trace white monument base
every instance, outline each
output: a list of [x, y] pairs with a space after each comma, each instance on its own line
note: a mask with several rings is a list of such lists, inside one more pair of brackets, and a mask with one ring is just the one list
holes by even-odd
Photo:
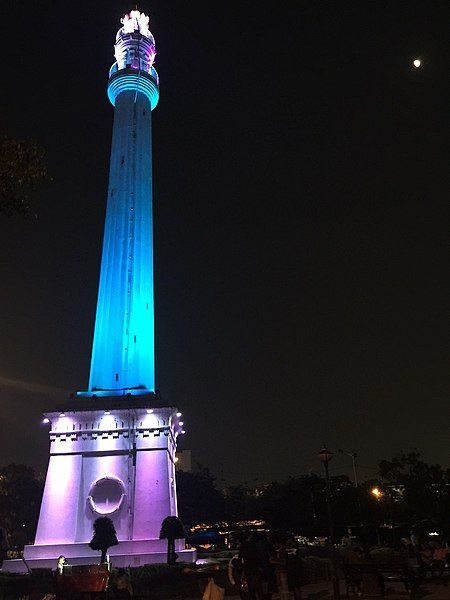
[[[123, 567], [166, 562], [167, 541], [158, 539], [162, 521], [168, 516], [177, 516], [176, 486], [174, 462], [177, 436], [182, 426], [177, 409], [172, 407], [156, 407], [154, 395], [127, 398], [108, 397], [82, 400], [78, 399], [60, 410], [45, 414], [50, 426], [50, 457], [35, 543], [24, 548], [24, 560], [4, 561], [2, 570], [6, 572], [26, 572], [28, 568], [56, 568], [57, 558], [62, 555], [73, 565], [99, 564], [101, 554], [90, 549], [88, 544], [93, 534], [93, 524], [97, 518], [107, 516], [114, 522], [119, 544], [110, 548], [108, 554], [114, 567]], [[196, 550], [185, 550], [184, 540], [178, 540], [175, 545], [180, 562], [196, 562]]]

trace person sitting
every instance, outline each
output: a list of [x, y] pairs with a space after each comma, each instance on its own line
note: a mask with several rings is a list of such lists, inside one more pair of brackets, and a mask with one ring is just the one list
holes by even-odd
[[419, 567], [418, 568], [418, 572], [422, 577], [426, 578], [428, 571], [430, 571], [432, 566], [433, 558], [432, 554], [432, 550], [429, 545], [423, 544], [419, 547], [419, 551], [417, 554], [417, 559]]
[[66, 559], [64, 555], [60, 555], [58, 558], [57, 565], [57, 573], [60, 575], [62, 575], [64, 566], [68, 564]]
[[343, 565], [347, 588], [347, 596], [350, 591], [359, 595], [361, 595], [362, 585], [362, 572], [352, 568], [352, 566], [365, 563], [363, 551], [360, 547], [350, 547], [345, 554]]
[[432, 561], [431, 566], [433, 574], [436, 573], [439, 580], [442, 580], [446, 561], [447, 553], [447, 548], [443, 547], [443, 545], [439, 542], [437, 542], [437, 546], [433, 549], [432, 554]]
[[128, 573], [122, 568], [117, 571], [116, 575], [113, 580], [113, 586], [114, 596], [117, 598], [126, 600], [133, 596], [133, 591]]

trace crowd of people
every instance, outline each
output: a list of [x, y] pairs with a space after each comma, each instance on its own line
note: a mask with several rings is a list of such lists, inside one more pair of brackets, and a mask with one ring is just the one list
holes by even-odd
[[[304, 583], [304, 571], [300, 550], [295, 540], [288, 540], [258, 532], [251, 532], [241, 543], [238, 553], [231, 559], [228, 572], [230, 581], [239, 591], [242, 600], [270, 600], [272, 593], [277, 593], [281, 600], [286, 600], [294, 595], [294, 600], [301, 600], [301, 587]], [[358, 592], [361, 587], [365, 565], [372, 565], [373, 578], [379, 577], [378, 586], [383, 590], [384, 584], [381, 563], [385, 562], [385, 567], [399, 566], [399, 572], [405, 574], [405, 579], [412, 578], [408, 583], [431, 579], [437, 583], [446, 586], [448, 569], [450, 564], [450, 545], [438, 538], [422, 541], [415, 535], [402, 539], [400, 544], [393, 548], [384, 548], [386, 558], [382, 557], [383, 547], [360, 543], [350, 532], [342, 540], [339, 556], [340, 569], [348, 586]], [[360, 567], [353, 568], [354, 564]]]
[[[403, 574], [406, 582], [410, 585], [419, 585], [429, 579], [440, 585], [447, 586], [446, 570], [449, 566], [450, 558], [450, 546], [438, 538], [433, 541], [422, 541], [417, 535], [413, 534], [409, 537], [402, 538], [399, 545], [392, 548], [373, 548], [354, 545], [348, 545], [343, 557], [342, 566], [348, 586], [355, 591], [360, 591], [364, 566], [372, 564], [375, 568], [373, 572], [373, 578], [378, 577], [378, 587], [384, 591], [384, 580], [381, 572], [397, 568], [399, 573]], [[382, 553], [387, 551], [391, 554], [383, 560]]]
[[429, 572], [433, 578], [434, 577], [442, 581], [445, 568], [450, 562], [450, 547], [439, 540], [433, 543], [429, 543], [419, 544], [414, 550], [419, 567], [418, 568], [419, 573], [426, 577]]
[[281, 600], [287, 600], [293, 592], [294, 600], [300, 600], [301, 596], [302, 572], [302, 560], [297, 550], [295, 542], [290, 543], [282, 538], [271, 538], [260, 532], [253, 532], [241, 542], [238, 554], [231, 559], [229, 567], [229, 578], [231, 583], [239, 589], [240, 595], [243, 600], [270, 600], [272, 593], [277, 592]]

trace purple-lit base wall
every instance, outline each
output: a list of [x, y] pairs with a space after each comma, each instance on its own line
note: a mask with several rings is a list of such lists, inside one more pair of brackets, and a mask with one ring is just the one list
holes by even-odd
[[[98, 564], [101, 553], [92, 551], [87, 544], [62, 544], [51, 546], [26, 546], [26, 562], [29, 568], [56, 568], [57, 559], [60, 555], [64, 555], [70, 565], [83, 565]], [[112, 547], [108, 553], [109, 561], [113, 567], [138, 567], [146, 564], [167, 563], [167, 540], [143, 540], [141, 541], [121, 541], [118, 546]], [[196, 562], [196, 551], [192, 549], [185, 549], [184, 540], [178, 540], [176, 544], [176, 550], [179, 562]], [[24, 561], [17, 560], [8, 560], [3, 563], [3, 572], [18, 573], [24, 573], [28, 571]]]
[[[68, 559], [69, 564], [91, 564], [98, 561], [100, 554], [89, 549], [95, 518], [106, 515], [113, 519], [120, 545], [110, 548], [111, 561], [117, 566], [137, 566], [149, 563], [166, 562], [166, 541], [158, 539], [161, 524], [164, 518], [177, 513], [174, 459], [176, 448], [176, 437], [181, 429], [175, 408], [134, 408], [130, 401], [130, 406], [107, 410], [84, 410], [60, 413], [49, 413], [45, 416], [50, 420], [50, 457], [36, 536], [35, 545], [25, 547], [24, 556], [30, 567], [55, 567], [57, 558], [62, 554]], [[182, 561], [195, 561], [195, 551], [184, 549], [184, 541], [179, 540], [177, 551]], [[5, 561], [3, 571], [23, 570], [23, 561]]]
[[[29, 568], [56, 568], [57, 558], [61, 555], [65, 556], [70, 565], [83, 565], [98, 564], [100, 554], [91, 550], [87, 544], [62, 544], [55, 546], [26, 546], [26, 562]], [[111, 565], [118, 568], [137, 567], [147, 564], [166, 563], [167, 559], [166, 540], [149, 540], [140, 542], [126, 541], [120, 542], [118, 546], [111, 548], [108, 554]], [[196, 550], [184, 548], [184, 540], [177, 540], [176, 545], [176, 551], [178, 555], [178, 561], [191, 563], [196, 561]], [[27, 567], [23, 561], [16, 559], [3, 562], [3, 572], [18, 573], [27, 573]]]

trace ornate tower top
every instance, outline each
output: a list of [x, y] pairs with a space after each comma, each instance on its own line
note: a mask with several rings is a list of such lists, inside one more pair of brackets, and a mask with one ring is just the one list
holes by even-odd
[[123, 24], [123, 27], [118, 31], [117, 35], [116, 40], [123, 34], [134, 33], [136, 30], [144, 36], [149, 37], [153, 39], [153, 37], [149, 30], [148, 26], [149, 22], [149, 17], [137, 10], [134, 10], [127, 14], [119, 21]]
[[[108, 90], [110, 100], [114, 106], [118, 91], [125, 89], [131, 89], [134, 85], [149, 96], [153, 110], [158, 100], [158, 92], [159, 78], [156, 70], [153, 66], [156, 55], [155, 39], [149, 29], [149, 17], [137, 10], [133, 10], [121, 19], [122, 27], [118, 30], [114, 47], [114, 54], [116, 61], [112, 66], [109, 73], [110, 83]], [[119, 81], [115, 81], [115, 77], [126, 72], [135, 77], [128, 77], [127, 82], [122, 77]], [[145, 79], [150, 76], [151, 81]]]

